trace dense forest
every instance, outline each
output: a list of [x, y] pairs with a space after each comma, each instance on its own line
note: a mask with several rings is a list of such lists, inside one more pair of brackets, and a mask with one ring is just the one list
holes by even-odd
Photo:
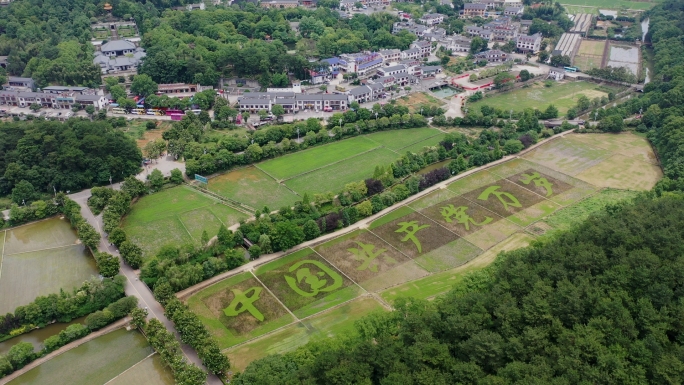
[[0, 196], [18, 192], [12, 196], [19, 205], [24, 198], [27, 203], [39, 198], [38, 193], [84, 189], [95, 185], [109, 183], [110, 177], [115, 182], [139, 171], [142, 159], [142, 155], [135, 142], [118, 129], [112, 127], [110, 121], [91, 121], [84, 119], [71, 119], [64, 123], [51, 121], [9, 122], [0, 124]]
[[530, 247], [503, 254], [488, 268], [470, 275], [449, 293], [433, 302], [410, 299], [397, 300], [394, 312], [369, 315], [357, 323], [358, 336], [331, 339], [308, 344], [290, 353], [269, 356], [253, 363], [233, 381], [238, 384], [300, 383], [323, 384], [440, 384], [477, 383], [481, 384], [534, 383], [555, 384], [684, 383], [684, 323], [684, 285], [684, 195], [684, 81], [684, 3], [670, 0], [647, 12], [651, 22], [648, 37], [652, 42], [655, 55], [655, 75], [642, 96], [602, 112], [604, 119], [645, 111], [637, 130], [646, 133], [657, 149], [664, 167], [665, 177], [650, 193], [644, 194], [632, 202], [610, 206], [574, 229], [554, 238], [537, 241]]

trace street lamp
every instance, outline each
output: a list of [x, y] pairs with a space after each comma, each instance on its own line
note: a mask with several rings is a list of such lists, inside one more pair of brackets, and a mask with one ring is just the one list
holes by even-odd
[[595, 111], [594, 122], [596, 122], [598, 113], [598, 111]]
[[113, 188], [112, 181], [112, 177], [110, 173], [109, 180], [110, 184], [110, 188]]
[[298, 127], [296, 131], [297, 133], [297, 141], [299, 144], [300, 136], [300, 130]]
[[375, 115], [377, 121], [378, 118], [378, 113], [376, 110]]
[[512, 110], [513, 112], [512, 108], [509, 112], [509, 120], [513, 119], [512, 118]]
[[341, 117], [339, 120], [340, 128], [341, 131], [342, 129], [342, 124], [343, 120]]

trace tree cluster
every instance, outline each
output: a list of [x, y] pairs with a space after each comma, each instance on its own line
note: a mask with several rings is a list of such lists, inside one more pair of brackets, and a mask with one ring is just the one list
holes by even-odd
[[61, 290], [59, 294], [53, 294], [38, 297], [30, 304], [18, 307], [14, 312], [0, 317], [0, 338], [18, 335], [29, 331], [35, 327], [43, 327], [52, 322], [69, 322], [73, 319], [78, 318], [103, 309], [124, 296], [124, 287], [125, 277], [117, 276], [113, 278], [92, 279], [85, 282], [79, 287], [70, 292]]
[[219, 376], [224, 376], [230, 367], [230, 363], [228, 357], [221, 353], [220, 349], [217, 342], [211, 335], [199, 319], [197, 315], [190, 311], [186, 305], [174, 297], [165, 303], [165, 315], [171, 319], [179, 333], [183, 342], [188, 344], [196, 350], [202, 362], [209, 371]]
[[142, 330], [153, 348], [160, 356], [167, 366], [171, 368], [175, 382], [178, 384], [191, 385], [204, 385], [208, 375], [198, 367], [186, 361], [181, 350], [180, 344], [172, 333], [168, 331], [160, 321], [154, 318], [147, 322], [146, 318], [147, 314], [144, 309], [136, 308], [131, 311], [132, 323]]
[[21, 204], [23, 199], [27, 205], [33, 200], [38, 198], [36, 192], [45, 192], [51, 194], [55, 191], [77, 190], [97, 185], [108, 184], [111, 177], [113, 183], [138, 172], [142, 156], [134, 141], [126, 136], [121, 130], [116, 129], [107, 121], [92, 121], [85, 119], [71, 119], [64, 123], [51, 121], [13, 122], [0, 123], [0, 189], [0, 195], [11, 194], [16, 187], [20, 190], [12, 196], [17, 204]]
[[614, 205], [558, 237], [537, 242], [533, 246], [500, 255], [491, 268], [469, 275], [448, 294], [432, 302], [408, 298], [395, 301], [395, 311], [367, 316], [356, 324], [357, 336], [310, 343], [290, 353], [270, 356], [254, 362], [232, 382], [239, 384], [295, 383], [440, 384], [471, 383], [537, 383], [558, 384], [581, 383], [611, 384], [618, 383], [675, 383], [682, 377], [681, 315], [684, 310], [681, 283], [684, 262], [681, 240], [684, 227], [684, 205], [680, 196], [655, 199], [643, 196], [636, 203]]

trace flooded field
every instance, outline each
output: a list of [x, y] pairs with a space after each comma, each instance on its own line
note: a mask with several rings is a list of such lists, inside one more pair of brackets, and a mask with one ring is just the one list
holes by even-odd
[[624, 67], [629, 69], [634, 75], [638, 75], [639, 63], [639, 50], [636, 46], [622, 45], [615, 45], [611, 44], [609, 56], [607, 65], [613, 67]]
[[43, 341], [49, 337], [57, 334], [69, 326], [78, 323], [84, 324], [86, 317], [82, 317], [67, 323], [56, 323], [49, 325], [44, 328], [34, 330], [28, 333], [23, 334], [6, 341], [0, 343], [0, 355], [6, 355], [13, 346], [21, 342], [27, 342], [31, 343], [36, 351], [43, 348]]
[[38, 296], [59, 293], [60, 289], [68, 291], [80, 285], [89, 278], [98, 274], [95, 262], [89, 251], [82, 245], [66, 219], [53, 218], [0, 232], [1, 249], [0, 262], [0, 314], [13, 312], [16, 307], [28, 304]]
[[[136, 383], [141, 384], [164, 385], [174, 383], [168, 380], [172, 377], [158, 359], [155, 361], [156, 354], [152, 356], [153, 350], [146, 340], [139, 332], [120, 329], [97, 338], [58, 356], [29, 371], [7, 384], [14, 385], [36, 385], [40, 384], [61, 385], [73, 385], [131, 384]], [[136, 381], [131, 382], [130, 374], [135, 374]], [[120, 379], [127, 381], [122, 383]]]

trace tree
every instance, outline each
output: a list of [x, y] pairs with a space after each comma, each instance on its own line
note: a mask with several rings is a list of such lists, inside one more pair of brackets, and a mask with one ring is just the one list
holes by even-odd
[[31, 111], [32, 111], [36, 112], [42, 108], [42, 105], [37, 103], [32, 103], [29, 107]]
[[155, 94], [158, 89], [158, 85], [149, 75], [145, 74], [136, 75], [131, 84], [130, 89], [131, 93], [139, 96], [144, 97]]
[[89, 117], [92, 119], [95, 112], [95, 107], [92, 105], [87, 105], [85, 108], [85, 110]]
[[289, 222], [279, 222], [275, 224], [273, 231], [271, 235], [271, 240], [274, 251], [282, 251], [287, 250], [304, 241], [305, 237], [303, 230], [298, 226], [288, 221]]
[[137, 269], [141, 266], [143, 261], [142, 257], [143, 253], [141, 248], [137, 245], [129, 241], [125, 241], [120, 244], [119, 249], [122, 258], [132, 269]]
[[122, 244], [127, 240], [127, 236], [124, 230], [118, 227], [117, 227], [111, 233], [110, 232], [108, 237], [111, 242], [112, 243], [118, 247]]
[[33, 345], [29, 342], [19, 342], [19, 343], [11, 347], [6, 357], [12, 367], [16, 370], [23, 368], [26, 364], [30, 363], [35, 357], [34, 349]]
[[150, 174], [148, 178], [150, 185], [151, 188], [156, 191], [160, 190], [163, 186], [164, 182], [164, 178], [163, 175], [160, 170], [156, 169], [154, 169]]
[[320, 229], [317, 223], [313, 220], [307, 220], [309, 221], [305, 222], [302, 229], [306, 240], [311, 240], [317, 238], [320, 234]]
[[530, 79], [531, 77], [531, 75], [529, 71], [525, 69], [521, 70], [521, 71], [519, 75], [521, 81], [524, 82]]
[[252, 245], [249, 249], [250, 259], [255, 260], [253, 259], [258, 259], [261, 255], [262, 251], [260, 246], [258, 245]]
[[277, 104], [272, 107], [272, 112], [278, 119], [282, 118], [280, 117], [285, 114], [285, 111], [282, 105]]
[[475, 36], [471, 41], [470, 50], [470, 54], [474, 54], [478, 53], [487, 48], [487, 41], [479, 36]]
[[111, 95], [111, 99], [117, 101], [121, 99], [125, 99], [127, 95], [126, 91], [124, 87], [120, 85], [115, 85], [111, 87], [109, 91]]
[[35, 190], [33, 185], [29, 182], [25, 180], [20, 180], [15, 186], [12, 190], [12, 201], [17, 204], [24, 204], [22, 205], [30, 204], [33, 200], [37, 198], [37, 194]]
[[523, 143], [519, 140], [515, 139], [510, 139], [505, 142], [503, 149], [506, 153], [507, 154], [514, 154], [520, 152], [524, 147]]
[[541, 116], [542, 119], [554, 119], [558, 117], [559, 116], [559, 112], [557, 108], [552, 104], [545, 109]]
[[132, 310], [130, 314], [132, 319], [131, 323], [137, 328], [143, 330], [144, 330], [148, 313], [147, 310], [137, 307]]
[[498, 89], [509, 88], [513, 86], [515, 82], [516, 78], [511, 74], [507, 72], [504, 72], [497, 74], [494, 79], [494, 83], [496, 88]]
[[119, 107], [124, 109], [129, 112], [133, 109], [136, 108], [137, 104], [133, 99], [121, 98], [116, 100], [119, 105]]
[[182, 184], [184, 180], [183, 175], [181, 170], [177, 168], [176, 168], [172, 170], [171, 171], [169, 181], [177, 185]]
[[543, 50], [538, 53], [538, 62], [543, 63], [544, 63], [548, 60], [550, 55], [548, 51]]
[[555, 67], [561, 67], [570, 66], [571, 64], [571, 60], [569, 56], [567, 55], [562, 55], [564, 56], [559, 55], [555, 55], [551, 58], [551, 62], [550, 64]]
[[100, 274], [104, 277], [110, 278], [118, 274], [120, 269], [120, 263], [118, 259], [114, 256], [108, 253], [102, 252], [95, 253], [95, 258]]
[[611, 115], [601, 119], [597, 127], [600, 131], [616, 133], [623, 131], [624, 127], [624, 123], [623, 118], [619, 115]]

